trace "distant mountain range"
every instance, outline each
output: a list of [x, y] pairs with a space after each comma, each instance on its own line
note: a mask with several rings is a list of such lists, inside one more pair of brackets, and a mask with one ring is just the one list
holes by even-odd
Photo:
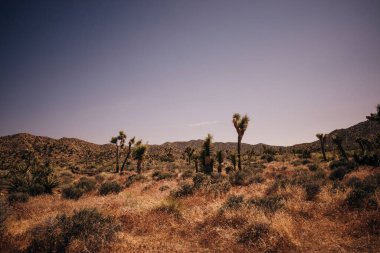
[[[55, 139], [47, 137], [37, 136], [25, 133], [18, 134], [0, 137], [0, 169], [9, 169], [22, 160], [25, 155], [31, 152], [42, 161], [49, 161], [54, 165], [63, 167], [66, 166], [76, 166], [80, 167], [86, 164], [97, 164], [97, 166], [106, 166], [113, 161], [115, 155], [114, 148], [111, 144], [98, 145], [78, 139], [72, 138], [67, 138]], [[348, 149], [352, 149], [359, 148], [355, 141], [358, 137], [371, 139], [380, 133], [380, 124], [370, 121], [365, 121], [348, 128], [335, 130], [328, 134], [327, 141], [327, 147], [328, 151], [332, 148], [331, 137], [333, 134], [342, 136], [343, 140], [343, 145]], [[298, 144], [291, 146], [276, 146], [259, 143], [254, 145], [242, 143], [242, 153], [253, 149], [256, 153], [260, 153], [266, 148], [273, 148], [275, 151], [281, 149], [286, 152], [290, 152], [294, 149], [299, 150], [308, 149], [312, 151], [319, 151], [319, 140], [313, 141], [315, 142]], [[171, 148], [173, 154], [179, 155], [188, 146], [195, 148], [200, 148], [203, 142], [202, 140], [192, 140], [185, 142], [169, 142], [159, 145], [150, 145], [149, 152], [152, 156], [161, 154], [162, 152], [166, 152]], [[236, 149], [236, 143], [230, 142], [224, 143], [220, 142], [216, 142], [214, 147], [218, 150], [232, 150]]]

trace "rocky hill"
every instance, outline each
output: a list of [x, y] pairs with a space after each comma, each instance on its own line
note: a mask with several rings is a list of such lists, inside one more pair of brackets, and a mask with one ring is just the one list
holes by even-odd
[[[16, 164], [32, 153], [43, 162], [48, 161], [54, 165], [62, 167], [69, 166], [75, 166], [79, 167], [95, 165], [100, 166], [105, 166], [114, 160], [114, 148], [111, 144], [99, 145], [73, 138], [66, 138], [56, 139], [23, 133], [13, 135], [0, 137], [0, 169], [9, 169]], [[348, 128], [344, 129], [335, 130], [328, 134], [327, 143], [327, 149], [331, 150], [333, 146], [331, 142], [331, 136], [335, 134], [342, 136], [343, 140], [343, 145], [348, 149], [354, 149], [358, 147], [354, 140], [359, 137], [371, 139], [376, 137], [380, 132], [380, 125], [375, 122], [365, 121]], [[150, 145], [149, 152], [152, 158], [156, 157], [170, 150], [176, 155], [180, 155], [187, 146], [199, 149], [202, 145], [202, 140], [193, 140], [185, 142], [168, 142], [161, 145]], [[290, 152], [294, 149], [298, 150], [309, 149], [313, 151], [319, 150], [319, 143], [316, 139], [316, 142], [299, 144], [292, 146], [285, 147], [268, 145], [262, 143], [253, 145], [244, 143], [242, 145], [242, 152], [246, 152], [253, 149], [256, 153], [260, 153], [266, 148], [272, 148], [276, 150], [282, 149], [284, 151]], [[236, 147], [236, 143], [230, 142], [226, 143], [216, 142], [214, 147], [218, 150], [234, 150]]]

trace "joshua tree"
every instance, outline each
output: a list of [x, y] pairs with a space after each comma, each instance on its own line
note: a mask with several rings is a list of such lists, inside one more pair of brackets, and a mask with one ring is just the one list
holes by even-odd
[[232, 121], [237, 132], [238, 136], [237, 152], [238, 154], [238, 167], [240, 171], [242, 169], [241, 162], [241, 142], [244, 134], [247, 128], [249, 120], [248, 116], [246, 115], [243, 117], [241, 117], [241, 115], [237, 113], [236, 112], [233, 116], [233, 121]]
[[374, 121], [380, 123], [380, 104], [378, 105], [377, 106], [377, 113], [371, 113], [370, 116], [366, 116], [367, 119], [371, 121]]
[[130, 157], [132, 150], [132, 146], [135, 142], [135, 137], [134, 137], [130, 139], [128, 143], [128, 148], [126, 156], [120, 170], [120, 172], [122, 172], [124, 167], [124, 165], [127, 171], [128, 164], [128, 160]]
[[323, 156], [324, 161], [327, 161], [325, 150], [325, 144], [327, 137], [327, 135], [320, 133], [315, 135], [317, 136], [316, 137], [319, 139], [321, 147], [321, 151]]
[[217, 155], [218, 167], [218, 172], [220, 175], [222, 171], [222, 167], [224, 160], [225, 155], [223, 151], [221, 150], [217, 152], [216, 157]]
[[342, 158], [346, 160], [348, 160], [348, 158], [344, 149], [343, 150], [342, 142], [343, 140], [341, 136], [335, 135], [332, 138], [332, 142], [336, 145], [340, 153], [341, 157]]
[[204, 172], [207, 174], [211, 174], [213, 171], [213, 167], [214, 161], [213, 157], [214, 153], [214, 149], [212, 141], [212, 135], [208, 134], [204, 141], [202, 148], [201, 156], [201, 160]]
[[190, 165], [192, 157], [195, 151], [196, 150], [190, 147], [186, 147], [185, 151], [184, 151], [187, 156], [188, 162], [189, 166]]
[[192, 154], [192, 159], [194, 162], [196, 173], [198, 172], [198, 164], [200, 157], [198, 153], [199, 152], [194, 152], [193, 156]]
[[235, 153], [231, 153], [227, 158], [229, 159], [227, 160], [230, 160], [233, 166], [234, 171], [236, 170], [237, 160], [237, 155]]
[[355, 139], [355, 142], [358, 143], [361, 149], [363, 155], [365, 152], [364, 139], [359, 137]]
[[124, 146], [126, 137], [127, 137], [125, 133], [123, 131], [119, 131], [119, 135], [116, 137], [112, 137], [110, 143], [115, 145], [116, 147], [116, 173], [120, 172], [119, 171], [119, 167], [120, 149], [122, 149]]
[[141, 140], [136, 143], [136, 144], [133, 151], [133, 157], [137, 162], [137, 170], [138, 174], [141, 174], [142, 163], [143, 163], [146, 153], [147, 149], [147, 146], [141, 143], [143, 142]]

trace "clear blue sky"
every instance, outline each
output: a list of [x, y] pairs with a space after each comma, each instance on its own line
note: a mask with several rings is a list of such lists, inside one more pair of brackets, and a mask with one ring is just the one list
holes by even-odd
[[199, 139], [212, 132], [216, 141], [236, 141], [236, 133], [231, 122], [232, 114], [236, 112], [249, 115], [251, 120], [243, 141], [249, 143], [265, 143], [279, 145], [288, 145], [315, 140], [315, 134], [349, 126], [365, 120], [365, 116], [374, 111], [380, 99], [380, 1], [373, 0], [275, 1], [180, 1], [0, 1], [0, 136], [22, 132], [53, 137], [76, 137], [97, 143], [105, 143], [121, 129], [152, 144], [168, 141]]

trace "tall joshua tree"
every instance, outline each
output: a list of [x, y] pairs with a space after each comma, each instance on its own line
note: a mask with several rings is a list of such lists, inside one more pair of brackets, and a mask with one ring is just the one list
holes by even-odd
[[370, 116], [366, 116], [367, 119], [371, 121], [374, 121], [380, 123], [380, 104], [378, 105], [377, 106], [377, 113], [371, 113]]
[[213, 171], [213, 167], [214, 161], [213, 157], [214, 153], [214, 149], [212, 141], [212, 135], [208, 134], [204, 141], [203, 146], [202, 144], [201, 160], [204, 172], [207, 174], [211, 174]]
[[218, 163], [218, 173], [221, 174], [222, 170], [222, 168], [224, 160], [225, 155], [223, 151], [221, 150], [219, 151], [218, 151], [216, 155]]
[[342, 137], [338, 135], [334, 135], [332, 138], [332, 142], [336, 145], [340, 153], [341, 158], [346, 159], [344, 160], [348, 160], [347, 154], [346, 153], [344, 149], [343, 150], [342, 141], [343, 141]]
[[185, 151], [184, 151], [187, 156], [188, 162], [189, 166], [190, 165], [192, 158], [193, 155], [195, 151], [196, 150], [190, 147], [186, 147]]
[[124, 168], [125, 167], [127, 171], [128, 164], [128, 160], [130, 157], [132, 150], [132, 146], [135, 142], [135, 137], [134, 137], [130, 139], [128, 143], [128, 148], [126, 156], [120, 170], [120, 172], [122, 172]]
[[241, 115], [237, 113], [236, 112], [233, 116], [233, 120], [232, 121], [237, 132], [238, 136], [237, 152], [238, 154], [238, 167], [240, 171], [242, 169], [241, 160], [241, 142], [244, 134], [248, 126], [249, 119], [247, 115], [241, 117]]
[[136, 144], [133, 151], [133, 157], [137, 162], [137, 173], [140, 174], [141, 174], [142, 166], [142, 164], [144, 160], [147, 150], [147, 146], [141, 143], [143, 142], [141, 140], [136, 143]]
[[120, 172], [119, 171], [119, 167], [120, 149], [122, 149], [124, 146], [126, 137], [127, 137], [125, 133], [123, 131], [119, 131], [119, 135], [117, 137], [113, 137], [111, 138], [110, 143], [115, 145], [116, 147], [116, 173]]
[[321, 147], [321, 151], [323, 156], [324, 161], [327, 161], [325, 150], [325, 144], [327, 137], [327, 135], [321, 133], [317, 133], [319, 134], [316, 134], [316, 137], [319, 139]]

